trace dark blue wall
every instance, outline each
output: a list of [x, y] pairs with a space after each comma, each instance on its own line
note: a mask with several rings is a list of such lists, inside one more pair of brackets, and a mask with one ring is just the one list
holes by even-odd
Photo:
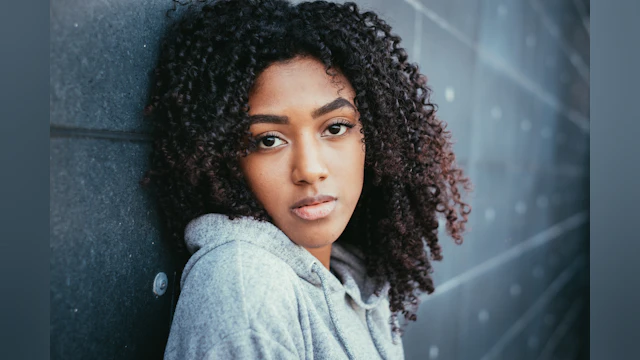
[[[51, 138], [50, 143], [51, 359], [130, 359], [161, 358], [169, 329], [174, 299], [176, 260], [160, 237], [157, 214], [149, 196], [138, 184], [146, 168], [150, 144], [142, 114], [146, 99], [149, 76], [157, 56], [158, 40], [166, 23], [164, 13], [170, 7], [171, 1], [93, 1], [59, 0], [51, 3], [50, 73]], [[168, 290], [161, 296], [155, 296], [152, 282], [159, 271], [168, 275]]]
[[[443, 233], [444, 261], [435, 264], [436, 294], [424, 297], [416, 323], [409, 324], [404, 339], [407, 359], [576, 359], [587, 346], [588, 300], [589, 46], [589, 0], [369, 0], [356, 3], [379, 12], [401, 37], [412, 61], [418, 62], [429, 79], [440, 114], [453, 132], [458, 160], [475, 184], [469, 230], [463, 246], [457, 246]], [[147, 86], [170, 1], [94, 1], [60, 0], [51, 3], [50, 99], [51, 119], [51, 222], [51, 358], [133, 359], [161, 357], [175, 304], [177, 261], [160, 236], [160, 225], [151, 198], [137, 185], [146, 167], [150, 144], [141, 112], [147, 96]], [[168, 291], [160, 297], [153, 293], [153, 280], [160, 271], [168, 274]]]

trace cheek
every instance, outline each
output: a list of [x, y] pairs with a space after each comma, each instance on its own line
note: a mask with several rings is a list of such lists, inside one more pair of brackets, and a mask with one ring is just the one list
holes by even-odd
[[252, 157], [248, 157], [241, 161], [241, 166], [245, 179], [251, 190], [259, 201], [267, 210], [272, 207], [270, 206], [277, 198], [272, 197], [273, 195], [278, 193], [278, 188], [281, 188], [282, 180], [281, 176], [279, 176], [280, 170], [277, 166], [277, 164], [272, 164]]
[[349, 146], [336, 153], [332, 162], [334, 166], [332, 173], [339, 179], [339, 183], [349, 189], [349, 194], [353, 194], [356, 199], [359, 197], [359, 192], [362, 187], [364, 179], [364, 172], [365, 154], [362, 143], [358, 140], [349, 144]]

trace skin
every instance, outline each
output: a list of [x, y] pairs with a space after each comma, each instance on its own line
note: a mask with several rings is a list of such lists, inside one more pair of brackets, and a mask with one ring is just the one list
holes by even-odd
[[[308, 57], [297, 57], [289, 61], [272, 64], [259, 75], [253, 90], [249, 95], [249, 114], [253, 122], [250, 128], [253, 138], [259, 138], [268, 133], [269, 137], [260, 140], [257, 150], [240, 160], [241, 169], [250, 188], [280, 229], [295, 243], [305, 248], [328, 269], [332, 244], [344, 231], [355, 209], [363, 188], [365, 153], [358, 113], [354, 103], [355, 92], [348, 80], [340, 74], [334, 77], [326, 74], [324, 65], [316, 59]], [[336, 197], [336, 208], [326, 217], [315, 220], [304, 220], [291, 211], [293, 204], [305, 197], [324, 194]], [[319, 115], [318, 109], [337, 100], [339, 107]], [[265, 114], [288, 118], [286, 123], [273, 123], [268, 121], [273, 119]], [[350, 128], [335, 122], [343, 122], [354, 126]]]

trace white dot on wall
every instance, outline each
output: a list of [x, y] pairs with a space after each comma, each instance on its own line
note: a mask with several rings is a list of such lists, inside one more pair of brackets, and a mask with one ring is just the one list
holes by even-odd
[[508, 11], [506, 6], [504, 4], [500, 4], [497, 9], [497, 11], [498, 15], [503, 16], [507, 15]]
[[482, 309], [478, 314], [478, 319], [480, 323], [486, 323], [489, 319], [489, 313], [486, 309]]
[[78, 27], [78, 23], [74, 23], [74, 27], [78, 28], [76, 27]]
[[533, 276], [538, 279], [543, 277], [544, 275], [544, 270], [542, 266], [538, 265], [536, 266], [535, 266], [532, 272]]
[[551, 128], [547, 127], [544, 127], [541, 131], [541, 136], [546, 139], [551, 137], [552, 133], [552, 132]]
[[487, 208], [485, 211], [485, 218], [487, 222], [490, 222], [494, 220], [495, 218], [495, 210], [492, 208]]
[[502, 116], [502, 109], [498, 106], [494, 106], [491, 110], [491, 114], [492, 118], [496, 119], [500, 119]]
[[549, 313], [544, 316], [544, 321], [546, 325], [553, 325], [555, 321], [555, 317], [553, 314]]
[[527, 47], [531, 48], [535, 47], [536, 43], [536, 39], [535, 35], [531, 34], [527, 36], [525, 42], [527, 46]]
[[518, 201], [515, 206], [515, 209], [516, 213], [521, 214], [521, 215], [526, 213], [527, 209], [527, 207], [526, 203], [522, 201]]
[[453, 102], [455, 98], [455, 92], [454, 88], [450, 86], [445, 88], [445, 98], [447, 102]]
[[536, 203], [539, 208], [546, 208], [548, 205], [549, 201], [547, 197], [543, 195], [537, 196]]
[[437, 359], [439, 355], [439, 349], [437, 346], [433, 345], [429, 347], [429, 358], [432, 359]]
[[520, 285], [516, 283], [517, 284], [512, 284], [509, 291], [512, 297], [516, 297], [520, 295], [522, 290]]
[[530, 121], [527, 119], [523, 119], [521, 122], [521, 130], [525, 132], [527, 132], [531, 129], [532, 125]]
[[535, 336], [530, 336], [528, 339], [527, 343], [530, 349], [537, 349], [539, 345], [539, 339]]

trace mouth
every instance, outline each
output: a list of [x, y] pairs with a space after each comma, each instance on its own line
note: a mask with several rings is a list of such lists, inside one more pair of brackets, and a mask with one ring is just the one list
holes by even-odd
[[290, 209], [295, 215], [304, 220], [317, 220], [326, 217], [335, 209], [337, 200], [335, 197], [326, 195], [318, 195], [320, 196], [306, 198], [299, 201]]

